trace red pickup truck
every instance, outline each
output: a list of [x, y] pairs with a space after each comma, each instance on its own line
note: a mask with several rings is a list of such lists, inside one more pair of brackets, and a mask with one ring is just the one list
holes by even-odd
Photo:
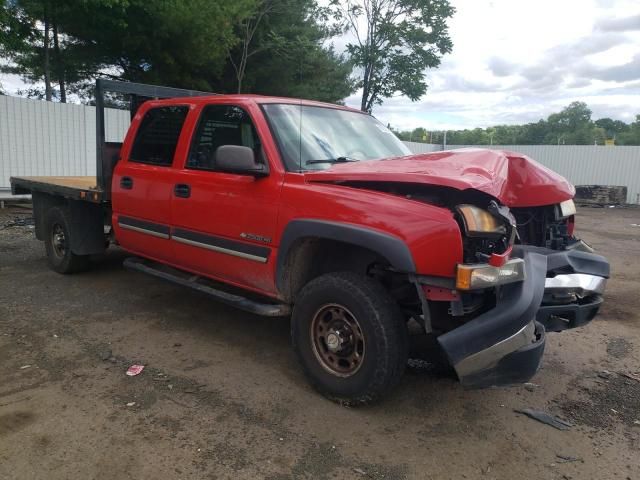
[[[51, 268], [63, 274], [87, 269], [90, 255], [103, 253], [111, 241], [131, 254], [124, 266], [190, 287], [258, 315], [291, 316], [291, 340], [305, 373], [315, 388], [330, 398], [349, 405], [374, 401], [398, 383], [409, 356], [409, 323], [436, 342], [436, 351], [455, 371], [462, 384], [475, 388], [528, 381], [539, 368], [545, 344], [545, 333], [580, 326], [593, 319], [600, 306], [609, 268], [607, 261], [574, 237], [574, 189], [565, 179], [527, 157], [514, 152], [468, 149], [414, 155], [375, 117], [350, 108], [309, 101], [249, 95], [219, 95], [102, 80], [96, 86], [98, 177], [24, 177], [11, 179], [14, 194], [32, 193], [37, 238], [44, 241]], [[130, 95], [132, 122], [123, 144], [104, 143], [104, 91]]]

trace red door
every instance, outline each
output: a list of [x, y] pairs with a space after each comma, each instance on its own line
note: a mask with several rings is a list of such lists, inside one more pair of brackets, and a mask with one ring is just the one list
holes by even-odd
[[121, 158], [114, 171], [112, 183], [112, 205], [113, 211], [112, 222], [118, 241], [124, 249], [141, 256], [171, 263], [174, 259], [170, 235], [171, 213], [171, 201], [173, 192], [174, 160], [176, 149], [189, 108], [185, 106], [166, 106], [147, 108], [144, 105], [134, 119], [133, 126], [137, 125], [133, 142], [128, 137]]
[[[251, 105], [210, 104], [203, 106], [183, 167], [175, 172], [172, 196], [172, 238], [176, 263], [183, 268], [270, 295], [275, 295], [274, 275], [275, 251], [271, 245], [275, 237], [278, 206], [283, 174], [281, 167], [273, 161], [269, 162], [268, 152], [275, 149], [271, 141], [267, 146], [262, 140], [271, 140], [263, 122], [261, 132], [250, 115]], [[269, 175], [261, 178], [217, 171], [215, 164], [215, 150], [222, 145], [241, 145], [253, 148], [257, 160], [269, 166]], [[262, 115], [255, 106], [253, 115]]]

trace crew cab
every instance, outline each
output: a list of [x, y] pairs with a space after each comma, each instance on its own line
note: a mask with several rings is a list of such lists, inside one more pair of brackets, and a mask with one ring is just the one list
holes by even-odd
[[[264, 316], [291, 316], [291, 341], [307, 378], [319, 392], [341, 403], [356, 405], [376, 400], [399, 383], [409, 356], [409, 323], [436, 342], [438, 356], [450, 365], [464, 386], [481, 387], [527, 382], [538, 371], [545, 346], [545, 332], [577, 327], [589, 322], [598, 312], [609, 273], [608, 262], [575, 237], [574, 188], [565, 179], [522, 154], [475, 148], [415, 155], [373, 116], [347, 107], [302, 100], [251, 95], [218, 95], [99, 79], [96, 90], [98, 173], [96, 177], [24, 177], [11, 179], [14, 194], [32, 193], [37, 238], [44, 241], [50, 267], [62, 274], [88, 269], [91, 255], [102, 254], [111, 242], [130, 254], [123, 266], [201, 291], [218, 300]], [[122, 145], [104, 142], [104, 91], [130, 95], [132, 121]]]

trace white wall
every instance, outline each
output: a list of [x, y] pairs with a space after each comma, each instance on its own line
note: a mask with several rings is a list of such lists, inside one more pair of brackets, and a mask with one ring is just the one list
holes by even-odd
[[[455, 149], [471, 147], [476, 148], [486, 148], [508, 150], [524, 154], [562, 175], [575, 185], [606, 185], [627, 186], [627, 203], [638, 203], [638, 196], [640, 192], [640, 146], [615, 146], [611, 147], [603, 146], [545, 145], [516, 145], [473, 146], [449, 145], [446, 149]], [[420, 144], [405, 142], [414, 153], [421, 153], [425, 151], [415, 147]], [[429, 144], [427, 148], [433, 147]]]
[[[50, 175], [71, 176], [96, 175], [95, 107], [40, 101], [0, 95], [0, 189], [10, 188], [9, 176], [38, 176]], [[129, 125], [129, 111], [107, 109], [105, 113], [105, 128], [107, 140], [118, 142], [122, 141]]]
[[410, 150], [414, 153], [428, 153], [436, 151], [440, 151], [443, 149], [441, 144], [430, 144], [415, 142], [411, 142], [405, 141], [404, 144], [408, 146]]

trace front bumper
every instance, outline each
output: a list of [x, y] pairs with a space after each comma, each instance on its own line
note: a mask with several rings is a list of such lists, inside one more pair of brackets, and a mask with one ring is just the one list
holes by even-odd
[[495, 307], [461, 326], [438, 337], [438, 342], [457, 374], [460, 381], [464, 386], [478, 388], [497, 385], [505, 385], [525, 382], [531, 378], [539, 368], [545, 344], [545, 327], [535, 320], [537, 312], [543, 299], [547, 266], [547, 257], [527, 247], [516, 247], [512, 255], [524, 259], [525, 279], [521, 282], [505, 285], [499, 288]]
[[597, 296], [586, 303], [570, 303], [562, 305], [542, 305], [539, 310], [537, 316], [537, 321], [544, 325], [546, 330], [550, 332], [559, 332], [564, 330], [582, 326], [590, 322], [596, 316], [603, 301], [602, 296]]
[[543, 324], [548, 332], [557, 332], [582, 326], [589, 322], [596, 316], [602, 303], [607, 280], [609, 276], [609, 264], [604, 257], [591, 253], [576, 250], [556, 251], [550, 250], [542, 253], [547, 256], [548, 269], [543, 300], [537, 315], [537, 321]]

